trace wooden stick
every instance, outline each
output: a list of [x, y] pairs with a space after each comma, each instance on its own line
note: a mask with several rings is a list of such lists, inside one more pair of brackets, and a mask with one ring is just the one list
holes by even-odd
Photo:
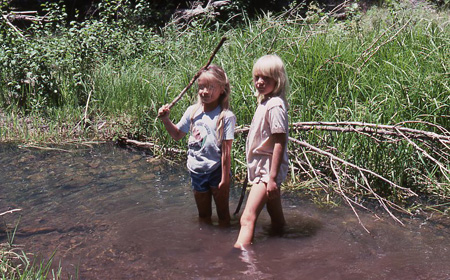
[[21, 209], [13, 209], [2, 213], [0, 213], [0, 217], [1, 216], [12, 213], [17, 211], [21, 211]]
[[189, 83], [180, 93], [168, 106], [169, 106], [169, 109], [173, 107], [181, 98], [194, 83], [205, 69], [210, 65], [214, 57], [225, 41], [226, 39], [226, 37], [222, 37], [221, 41], [219, 43], [213, 52], [208, 61], [207, 64], [200, 69], [191, 80]]
[[[310, 130], [314, 129], [344, 132], [358, 132], [358, 131], [371, 133], [382, 134], [386, 134], [400, 136], [398, 132], [399, 131], [407, 133], [414, 138], [422, 138], [430, 140], [440, 140], [444, 142], [450, 141], [450, 136], [448, 135], [438, 134], [430, 131], [426, 131], [420, 130], [404, 127], [397, 125], [384, 125], [368, 123], [358, 122], [299, 122], [290, 124], [290, 126], [297, 130]], [[331, 127], [345, 126], [348, 128], [333, 128]], [[363, 127], [359, 129], [354, 127]], [[242, 130], [246, 130], [246, 128]]]
[[363, 168], [356, 165], [338, 157], [333, 154], [330, 153], [320, 149], [304, 141], [301, 141], [291, 137], [289, 137], [289, 141], [293, 142], [299, 145], [307, 148], [317, 153], [328, 157], [329, 158], [360, 171], [361, 172], [367, 173], [372, 175], [386, 182], [390, 185], [398, 189], [405, 191], [408, 195], [413, 196], [418, 196], [417, 194], [408, 188], [401, 187], [390, 180], [368, 169]]
[[89, 93], [85, 108], [84, 116], [83, 120], [84, 124], [85, 129], [88, 123], [88, 110], [89, 104], [93, 90], [92, 89]]
[[233, 212], [233, 216], [236, 216], [239, 212], [243, 201], [245, 196], [246, 191], [248, 184], [248, 177], [246, 173], [246, 176], [244, 180], [243, 186], [242, 186], [240, 198], [236, 209], [234, 213]]
[[16, 26], [15, 26], [9, 21], [7, 16], [6, 15], [2, 15], [3, 19], [6, 21], [7, 25], [11, 27], [14, 31], [15, 30], [20, 37], [25, 38], [25, 37], [19, 30]]

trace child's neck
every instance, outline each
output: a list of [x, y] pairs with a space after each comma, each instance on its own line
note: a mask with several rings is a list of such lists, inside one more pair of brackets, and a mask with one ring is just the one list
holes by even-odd
[[274, 96], [273, 93], [269, 93], [269, 94], [264, 95], [261, 100], [261, 102], [266, 101], [273, 97]]
[[219, 104], [218, 102], [212, 102], [214, 103], [202, 104], [203, 106], [203, 111], [205, 112], [209, 112], [214, 110]]

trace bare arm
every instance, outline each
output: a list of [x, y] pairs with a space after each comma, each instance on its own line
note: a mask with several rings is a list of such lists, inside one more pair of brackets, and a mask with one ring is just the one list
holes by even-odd
[[163, 106], [158, 110], [158, 118], [161, 120], [169, 134], [173, 139], [177, 141], [183, 138], [186, 134], [178, 129], [175, 124], [171, 121], [169, 117], [170, 113], [170, 109], [168, 104], [167, 104]]
[[222, 143], [221, 167], [222, 169], [222, 177], [221, 181], [219, 185], [219, 189], [222, 187], [229, 188], [230, 184], [230, 179], [231, 159], [231, 153], [232, 141], [234, 140], [223, 140]]
[[276, 179], [278, 175], [282, 160], [284, 151], [287, 143], [286, 138], [286, 133], [278, 133], [276, 134], [272, 134], [274, 141], [274, 149], [273, 151], [271, 165], [269, 177], [269, 181], [267, 185], [267, 194], [270, 199], [278, 197], [279, 195], [278, 187], [276, 183]]

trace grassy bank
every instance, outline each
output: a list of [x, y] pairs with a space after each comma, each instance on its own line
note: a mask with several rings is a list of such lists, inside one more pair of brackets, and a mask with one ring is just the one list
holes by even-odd
[[[185, 149], [185, 142], [172, 141], [156, 117], [157, 109], [174, 98], [207, 60], [221, 37], [226, 36], [227, 40], [213, 61], [226, 70], [232, 85], [232, 109], [238, 117], [238, 125], [245, 126], [250, 123], [256, 104], [251, 83], [251, 67], [257, 58], [268, 53], [276, 53], [285, 61], [291, 84], [289, 122], [354, 122], [387, 125], [401, 124], [407, 128], [447, 135], [450, 124], [450, 19], [447, 12], [439, 12], [427, 6], [400, 5], [389, 8], [374, 8], [363, 14], [357, 9], [347, 9], [347, 20], [339, 20], [314, 8], [304, 17], [292, 11], [281, 15], [266, 15], [252, 21], [242, 14], [242, 23], [237, 26], [200, 19], [189, 25], [179, 26], [169, 25], [157, 32], [141, 27], [119, 22], [111, 24], [95, 21], [65, 27], [60, 26], [56, 38], [52, 29], [41, 26], [34, 27], [34, 36], [23, 38], [3, 25], [4, 43], [0, 56], [6, 71], [2, 71], [0, 89], [3, 107], [0, 140], [45, 144], [77, 141], [114, 140], [123, 137], [158, 144], [153, 153], [160, 154], [168, 147]], [[345, 133], [316, 129], [305, 131], [292, 129], [291, 135], [347, 161], [381, 175], [399, 186], [408, 188], [427, 200], [435, 202], [447, 201], [450, 196], [448, 144], [410, 141], [400, 138], [375, 137], [359, 133]], [[308, 191], [329, 198], [329, 194], [337, 200], [347, 197], [356, 201], [375, 194], [401, 205], [409, 200], [409, 194], [380, 178], [360, 171], [341, 163], [334, 170], [332, 159], [290, 142], [292, 179], [285, 189]], [[243, 172], [245, 134], [237, 134], [233, 150], [233, 168], [236, 175]], [[178, 120], [188, 105], [196, 100], [193, 88], [172, 110], [172, 120]], [[442, 167], [425, 154], [435, 156], [436, 149], [443, 151], [437, 159]], [[434, 209], [447, 213], [449, 204]]]
[[[422, 213], [425, 209], [446, 215], [449, 211], [450, 185], [450, 146], [445, 137], [449, 137], [450, 119], [450, 21], [448, 11], [439, 12], [427, 6], [399, 5], [388, 8], [373, 8], [363, 14], [357, 9], [347, 9], [347, 20], [336, 20], [332, 14], [325, 14], [312, 8], [305, 18], [294, 11], [280, 15], [266, 15], [254, 20], [240, 14], [242, 24], [238, 26], [201, 19], [184, 26], [169, 25], [159, 31], [131, 24], [125, 20], [116, 22], [96, 20], [66, 26], [55, 21], [52, 25], [35, 24], [27, 33], [14, 30], [3, 21], [0, 25], [0, 101], [0, 140], [39, 145], [49, 145], [75, 142], [114, 141], [124, 137], [154, 144], [153, 153], [165, 157], [165, 148], [185, 149], [187, 143], [172, 141], [156, 117], [157, 109], [177, 96], [201, 66], [206, 62], [215, 46], [224, 35], [228, 39], [213, 61], [226, 70], [232, 85], [231, 108], [237, 116], [239, 126], [244, 127], [250, 123], [257, 104], [252, 92], [251, 73], [253, 62], [259, 57], [268, 53], [277, 53], [285, 61], [291, 85], [289, 118], [291, 124], [313, 122], [348, 123], [334, 130], [315, 127], [308, 129], [292, 129], [290, 135], [303, 144], [290, 141], [291, 176], [283, 190], [309, 195], [319, 203], [346, 203], [354, 207], [376, 207], [388, 212]], [[9, 256], [31, 262], [10, 247], [1, 245], [0, 250], [2, 262], [0, 267], [5, 279], [28, 279], [13, 276], [16, 271]], [[237, 133], [233, 148], [233, 172], [242, 178], [243, 172], [245, 133]], [[430, 138], [411, 137], [395, 128], [389, 131], [381, 128], [359, 130], [353, 123], [398, 126], [432, 133]], [[178, 120], [186, 108], [196, 100], [196, 93], [192, 88], [172, 110], [172, 120]], [[49, 267], [38, 264], [21, 273], [48, 276]], [[52, 14], [56, 19], [63, 15], [57, 8]], [[310, 149], [305, 143], [321, 150]], [[443, 141], [434, 135], [442, 135]], [[333, 154], [335, 159], [323, 153]]]
[[[5, 243], [0, 243], [0, 279], [19, 279], [21, 280], [32, 279], [36, 280], [41, 279], [62, 279], [61, 274], [61, 267], [54, 268], [52, 264], [54, 255], [50, 256], [48, 260], [40, 260], [35, 256], [25, 253], [20, 246], [15, 244], [15, 238], [17, 227], [9, 229], [4, 230], [3, 226], [7, 226], [5, 221], [5, 225], [0, 226], [0, 237], [5, 234], [7, 239]], [[0, 216], [1, 217], [12, 213], [20, 209], [15, 209], [5, 212], [0, 212]], [[73, 279], [70, 275], [67, 279]]]

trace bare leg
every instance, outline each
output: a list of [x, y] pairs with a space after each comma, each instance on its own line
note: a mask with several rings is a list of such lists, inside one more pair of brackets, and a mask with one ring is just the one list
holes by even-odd
[[212, 212], [212, 196], [211, 191], [205, 192], [198, 192], [194, 190], [194, 195], [199, 215], [199, 221], [202, 223], [208, 224], [212, 224], [212, 218], [211, 220]]
[[[271, 218], [272, 229], [273, 229], [275, 233], [281, 233], [283, 229], [285, 224], [285, 220], [282, 208], [281, 199], [279, 195], [278, 197], [267, 201], [266, 207], [269, 214]], [[280, 192], [279, 188], [277, 192]]]
[[241, 227], [237, 240], [234, 246], [236, 248], [245, 249], [246, 246], [250, 245], [253, 239], [256, 221], [264, 206], [268, 199], [266, 187], [264, 183], [260, 183], [252, 186], [251, 188], [244, 211], [240, 219]]
[[212, 193], [216, 206], [217, 213], [219, 222], [219, 226], [229, 226], [231, 218], [230, 219], [229, 204], [229, 189], [222, 189], [212, 188]]

